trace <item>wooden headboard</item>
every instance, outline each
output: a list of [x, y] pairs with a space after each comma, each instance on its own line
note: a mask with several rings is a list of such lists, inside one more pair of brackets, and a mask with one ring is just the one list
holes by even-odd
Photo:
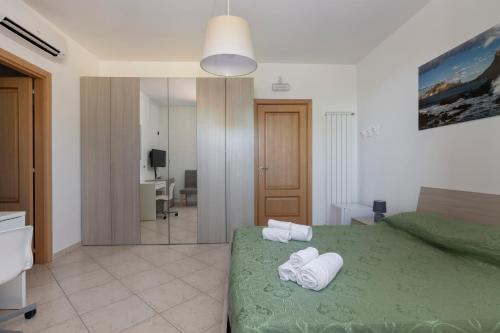
[[455, 218], [474, 223], [500, 226], [500, 195], [451, 190], [425, 187], [421, 187], [417, 208], [417, 212], [423, 212], [434, 213], [446, 217]]

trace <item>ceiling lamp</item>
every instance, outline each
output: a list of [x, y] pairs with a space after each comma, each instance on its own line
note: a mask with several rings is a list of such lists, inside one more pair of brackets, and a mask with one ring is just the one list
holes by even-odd
[[254, 58], [250, 29], [247, 21], [240, 17], [229, 15], [229, 0], [227, 6], [227, 15], [214, 17], [209, 20], [207, 27], [203, 52], [203, 57], [200, 63], [201, 68], [209, 73], [221, 76], [239, 76], [248, 74], [256, 70], [257, 64]]

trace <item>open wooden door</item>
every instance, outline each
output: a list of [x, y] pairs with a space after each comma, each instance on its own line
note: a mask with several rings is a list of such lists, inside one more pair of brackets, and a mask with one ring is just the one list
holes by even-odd
[[34, 170], [33, 163], [33, 99], [32, 94], [33, 88], [32, 79], [28, 77], [0, 77], [0, 84], [0, 207], [0, 211], [26, 211], [26, 224], [33, 225], [33, 174]]
[[311, 100], [256, 100], [255, 104], [257, 153], [256, 154], [256, 225], [266, 226], [268, 219], [277, 219], [307, 225], [311, 224]]

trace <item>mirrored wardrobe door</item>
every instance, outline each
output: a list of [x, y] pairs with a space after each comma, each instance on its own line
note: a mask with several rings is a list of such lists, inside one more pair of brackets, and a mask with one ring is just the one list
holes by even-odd
[[140, 172], [140, 194], [141, 244], [169, 244], [170, 230], [168, 217], [170, 208], [173, 204], [173, 197], [170, 192], [170, 188], [174, 185], [174, 180], [169, 176], [168, 165], [168, 153], [169, 125], [168, 78], [141, 78], [140, 83], [140, 145], [141, 149]]
[[197, 121], [196, 98], [196, 78], [170, 78], [169, 83], [169, 106], [168, 157], [169, 161], [168, 176], [171, 181], [168, 195], [172, 197], [169, 208], [170, 244], [184, 244], [197, 243], [198, 235], [198, 207], [197, 158]]

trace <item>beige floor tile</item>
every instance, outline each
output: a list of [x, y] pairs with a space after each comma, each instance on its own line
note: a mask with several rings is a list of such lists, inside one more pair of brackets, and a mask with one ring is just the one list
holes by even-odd
[[122, 262], [124, 263], [116, 264], [112, 265], [106, 268], [111, 274], [117, 278], [121, 279], [125, 277], [139, 273], [145, 271], [153, 269], [155, 267], [151, 263], [141, 258], [136, 258], [138, 259]]
[[121, 282], [134, 293], [138, 293], [151, 288], [159, 286], [175, 279], [175, 277], [164, 270], [159, 268], [156, 268], [151, 270], [145, 271], [134, 275], [128, 276], [122, 279]]
[[221, 302], [223, 302], [226, 295], [226, 293], [228, 286], [226, 283], [222, 283], [224, 284], [217, 285], [217, 286], [206, 291], [206, 295], [207, 294], [212, 297]]
[[200, 292], [191, 286], [180, 280], [175, 280], [173, 281], [155, 288], [148, 289], [138, 295], [158, 312], [164, 311], [172, 307], [198, 295]]
[[[26, 272], [27, 284], [26, 282], [27, 288], [32, 288], [49, 284], [55, 281], [54, 277], [53, 277], [51, 272], [44, 266], [35, 265], [32, 269], [31, 269]], [[35, 267], [44, 267], [44, 269], [40, 269]]]
[[123, 333], [178, 333], [179, 331], [172, 325], [163, 318], [158, 315], [143, 322], [125, 330]]
[[81, 314], [101, 308], [107, 305], [118, 301], [130, 296], [131, 292], [118, 281], [114, 281], [104, 285], [84, 290], [81, 291], [68, 296], [78, 313]]
[[86, 260], [88, 261], [77, 262], [59, 266], [50, 269], [52, 273], [57, 280], [59, 280], [70, 277], [75, 276], [81, 275], [86, 273], [100, 269], [98, 264], [91, 260]]
[[131, 296], [131, 297], [109, 305], [103, 308], [87, 313], [82, 316], [82, 320], [92, 333], [113, 333], [122, 331], [147, 319], [154, 316], [155, 312], [136, 296]]
[[39, 304], [46, 303], [64, 296], [63, 292], [57, 283], [57, 282], [53, 281], [53, 282], [49, 284], [28, 289], [27, 292], [27, 304], [35, 303]]
[[142, 246], [138, 246], [131, 250], [133, 253], [150, 262], [155, 265], [159, 266], [175, 261], [182, 259], [186, 256], [176, 251], [172, 250], [168, 247], [163, 245], [144, 245]]
[[205, 262], [209, 264], [214, 264], [218, 263], [222, 261], [228, 261], [230, 256], [229, 255], [229, 250], [225, 247], [219, 247], [207, 252], [203, 253], [199, 255], [195, 256], [195, 258], [201, 261]]
[[133, 253], [132, 254], [132, 250], [126, 250], [128, 251], [123, 251], [106, 256], [94, 258], [101, 265], [107, 268], [107, 267], [128, 262], [134, 261], [140, 258]]
[[32, 272], [48, 271], [48, 269], [47, 265], [41, 264], [34, 264], [30, 270]]
[[162, 268], [171, 274], [177, 277], [182, 277], [194, 272], [208, 267], [207, 264], [197, 260], [193, 258], [186, 257], [186, 258], [173, 262], [163, 265]]
[[90, 257], [81, 249], [77, 249], [75, 250], [70, 252], [66, 254], [58, 256], [49, 264], [48, 263], [48, 267], [52, 268], [63, 265], [77, 262], [86, 261], [90, 259]]
[[188, 256], [196, 256], [214, 249], [213, 245], [209, 244], [187, 244], [183, 245], [173, 245], [168, 247], [178, 252], [180, 252]]
[[73, 318], [77, 315], [68, 301], [64, 296], [59, 299], [44, 303], [37, 306], [37, 314], [31, 320], [27, 320], [22, 316], [8, 322], [5, 326], [1, 326], [2, 328], [14, 330], [19, 330], [25, 333], [31, 333], [39, 331], [61, 323]]
[[66, 294], [71, 294], [83, 290], [99, 286], [105, 284], [114, 280], [113, 276], [103, 269], [98, 269], [98, 270], [87, 273], [80, 275], [62, 279], [59, 282], [59, 283]]
[[144, 246], [139, 246], [134, 249], [136, 254], [142, 258], [148, 261], [157, 266], [161, 266], [166, 264], [170, 262], [176, 261], [182, 259], [186, 257], [185, 255], [179, 252], [172, 250], [168, 247], [164, 245], [142, 245]]
[[182, 278], [182, 280], [202, 291], [207, 291], [219, 285], [224, 283], [226, 278], [226, 273], [218, 269], [212, 267], [208, 267], [208, 268], [198, 271], [192, 273]]
[[205, 295], [199, 295], [199, 296], [172, 308], [162, 313], [162, 316], [183, 332], [192, 333], [198, 333], [203, 332], [220, 323], [222, 316], [222, 304]]
[[215, 262], [213, 265], [213, 267], [217, 268], [225, 272], [226, 272], [229, 270], [230, 258], [228, 258], [223, 260]]
[[216, 324], [216, 325], [212, 327], [206, 331], [204, 332], [207, 333], [226, 333], [223, 329], [221, 324]]
[[36, 333], [88, 333], [88, 330], [87, 330], [79, 317], [75, 317], [71, 319], [56, 325], [43, 330]]
[[98, 258], [107, 256], [123, 252], [127, 252], [130, 248], [132, 246], [84, 246], [83, 245], [82, 250], [91, 257], [94, 258]]

